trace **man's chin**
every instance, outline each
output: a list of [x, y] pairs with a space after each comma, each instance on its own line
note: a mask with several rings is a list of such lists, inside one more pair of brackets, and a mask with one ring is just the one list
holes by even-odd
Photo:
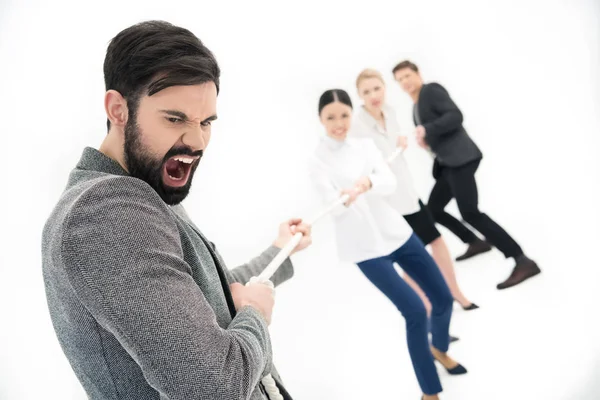
[[190, 191], [191, 186], [189, 183], [182, 187], [171, 187], [161, 182], [161, 186], [160, 190], [156, 190], [159, 195], [163, 201], [167, 204], [172, 206], [181, 203], [188, 195]]
[[188, 196], [189, 192], [188, 190], [182, 191], [184, 190], [179, 190], [175, 192], [168, 192], [161, 196], [164, 202], [167, 204], [172, 206], [180, 204], [184, 199]]

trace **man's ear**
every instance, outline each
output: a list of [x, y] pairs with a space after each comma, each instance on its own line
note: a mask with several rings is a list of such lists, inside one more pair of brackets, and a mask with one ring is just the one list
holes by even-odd
[[105, 93], [104, 105], [107, 117], [111, 124], [111, 126], [115, 126], [124, 128], [127, 122], [128, 116], [128, 111], [127, 102], [125, 98], [118, 92], [114, 90], [110, 90]]

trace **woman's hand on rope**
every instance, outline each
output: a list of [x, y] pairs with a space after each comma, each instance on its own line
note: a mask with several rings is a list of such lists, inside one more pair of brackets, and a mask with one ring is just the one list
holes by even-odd
[[346, 189], [341, 192], [341, 196], [348, 195], [349, 199], [343, 204], [347, 207], [348, 207], [352, 204], [361, 193], [361, 191], [357, 188], [353, 188], [351, 189]]
[[369, 190], [372, 186], [371, 180], [368, 177], [364, 176], [357, 180], [356, 184], [355, 182], [355, 187], [360, 191], [358, 192], [363, 193]]
[[406, 149], [408, 145], [408, 137], [406, 136], [399, 136], [397, 137], [396, 146], [403, 149]]

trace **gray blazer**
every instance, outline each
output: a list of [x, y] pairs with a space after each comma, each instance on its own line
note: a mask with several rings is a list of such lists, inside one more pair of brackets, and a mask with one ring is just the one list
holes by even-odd
[[413, 117], [415, 125], [423, 125], [426, 131], [425, 140], [435, 154], [436, 160], [441, 166], [452, 167], [458, 167], [482, 158], [481, 151], [467, 133], [462, 124], [463, 120], [463, 115], [444, 88], [439, 83], [428, 83], [422, 87]]
[[[169, 207], [147, 183], [130, 176], [114, 161], [93, 148], [86, 148], [77, 166], [70, 175], [67, 186], [45, 225], [42, 240], [42, 265], [49, 310], [60, 345], [90, 399], [115, 400], [196, 400], [268, 399], [259, 380], [271, 372], [286, 399], [290, 399], [272, 363], [272, 351], [268, 328], [264, 319], [254, 308], [245, 307], [236, 312], [229, 288], [231, 282], [246, 283], [250, 277], [258, 275], [280, 250], [272, 246], [245, 265], [229, 271], [216, 249], [190, 220], [182, 206]], [[271, 280], [277, 286], [293, 276], [293, 266], [288, 258]]]

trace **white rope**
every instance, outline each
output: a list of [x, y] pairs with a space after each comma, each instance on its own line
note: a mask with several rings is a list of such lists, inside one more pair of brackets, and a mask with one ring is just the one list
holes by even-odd
[[[302, 239], [302, 233], [298, 231], [292, 238], [278, 253], [261, 273], [256, 277], [252, 277], [247, 284], [261, 283], [271, 287], [274, 291], [274, 286], [270, 279], [282, 263], [288, 258], [290, 254]], [[264, 386], [270, 400], [284, 400], [271, 374], [267, 374], [261, 381]], [[308, 225], [312, 225], [338, 207], [343, 204], [349, 199], [349, 195], [345, 194], [319, 213], [314, 216], [310, 219], [304, 220]], [[387, 162], [390, 163], [399, 155], [403, 153], [404, 148], [398, 148], [388, 157]]]
[[401, 147], [397, 147], [395, 150], [387, 159], [388, 164], [392, 162], [398, 155], [402, 154], [405, 150], [405, 148]]

